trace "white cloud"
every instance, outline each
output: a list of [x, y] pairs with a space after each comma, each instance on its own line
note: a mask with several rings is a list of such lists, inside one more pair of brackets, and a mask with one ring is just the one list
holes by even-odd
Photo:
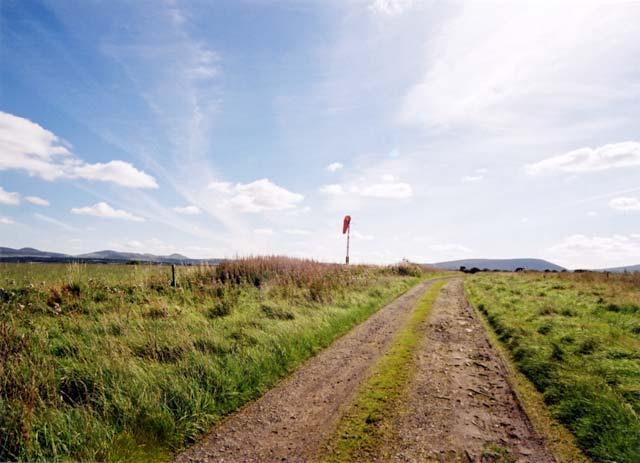
[[488, 7], [484, 2], [461, 2], [452, 10], [453, 14], [425, 40], [424, 74], [406, 93], [399, 117], [402, 122], [440, 130], [469, 125], [502, 130], [507, 128], [550, 124], [566, 118], [576, 119], [576, 114], [599, 114], [603, 118], [609, 117], [603, 110], [609, 104], [624, 106], [638, 96], [639, 89], [633, 80], [637, 67], [630, 57], [637, 56], [640, 49], [640, 31], [637, 27], [637, 4], [617, 2], [615, 8], [609, 8], [607, 3], [598, 1], [568, 2], [499, 2], [499, 8]]
[[156, 180], [151, 176], [137, 169], [128, 162], [118, 160], [114, 160], [106, 163], [84, 164], [73, 167], [67, 175], [72, 178], [76, 177], [91, 180], [110, 182], [126, 187], [133, 188], [159, 188]]
[[41, 206], [49, 206], [50, 202], [47, 200], [43, 198], [36, 196], [29, 196], [25, 197], [25, 200], [33, 204]]
[[338, 162], [334, 162], [326, 166], [326, 170], [330, 172], [335, 172], [342, 169], [344, 167], [342, 163]]
[[640, 259], [640, 234], [636, 234], [624, 235], [618, 234], [610, 236], [588, 236], [580, 234], [576, 234], [567, 237], [549, 249], [551, 251], [564, 258], [573, 260], [579, 266], [601, 268], [605, 266], [627, 265], [634, 263]]
[[381, 177], [381, 179], [385, 182], [392, 182], [396, 180], [396, 178], [394, 175], [390, 174], [383, 174]]
[[274, 235], [274, 231], [272, 229], [268, 228], [256, 228], [258, 229], [254, 229], [253, 231], [255, 234], [269, 236]]
[[290, 235], [294, 235], [305, 236], [310, 234], [309, 230], [295, 228], [293, 229], [288, 229], [284, 230], [285, 233]]
[[488, 173], [488, 169], [484, 168], [479, 168], [475, 170], [474, 174], [462, 177], [462, 182], [469, 183], [477, 182], [484, 179], [486, 173]]
[[209, 183], [208, 188], [217, 192], [224, 193], [231, 193], [233, 190], [233, 184], [229, 182], [213, 182]]
[[345, 193], [344, 189], [341, 185], [337, 184], [329, 184], [322, 187], [321, 187], [319, 191], [323, 194], [331, 196], [337, 196], [342, 195]]
[[154, 178], [136, 168], [127, 162], [116, 160], [105, 163], [90, 164], [74, 156], [65, 142], [56, 135], [30, 120], [0, 111], [0, 170], [21, 170], [26, 171], [28, 175], [35, 176], [50, 181], [62, 178], [80, 178], [88, 180], [111, 182], [122, 186], [134, 188], [157, 188], [158, 186]]
[[123, 220], [136, 221], [140, 222], [145, 220], [143, 218], [136, 216], [126, 211], [117, 209], [104, 202], [100, 202], [95, 205], [71, 209], [72, 214], [87, 215], [106, 218], [121, 219]]
[[595, 217], [599, 215], [598, 214], [596, 211], [588, 211], [587, 214], [587, 216], [591, 217]]
[[187, 205], [189, 206], [181, 207], [175, 207], [172, 209], [178, 213], [186, 215], [197, 215], [201, 214], [201, 210], [197, 206], [191, 205]]
[[235, 209], [242, 212], [255, 213], [272, 210], [283, 210], [296, 208], [299, 203], [303, 201], [304, 196], [287, 190], [275, 184], [268, 179], [264, 178], [246, 184], [238, 183], [234, 185], [219, 182], [210, 184], [209, 188], [225, 195], [224, 199], [220, 201], [220, 205], [225, 208]]
[[19, 193], [15, 192], [9, 192], [5, 190], [0, 186], [0, 204], [14, 205], [18, 205], [20, 202], [20, 197]]
[[640, 166], [640, 143], [629, 141], [619, 143], [609, 144], [596, 148], [582, 148], [560, 155], [548, 158], [536, 163], [530, 164], [526, 166], [527, 173], [536, 174], [547, 172], [567, 172], [574, 173], [599, 171], [616, 168], [636, 166]]
[[369, 5], [370, 10], [376, 13], [381, 15], [392, 16], [396, 16], [400, 15], [409, 9], [413, 4], [413, 0], [373, 0]]
[[632, 197], [618, 197], [610, 200], [609, 205], [613, 209], [625, 211], [640, 211], [640, 198]]
[[361, 196], [370, 197], [392, 199], [402, 199], [410, 197], [413, 195], [413, 189], [408, 183], [399, 182], [395, 183], [390, 183], [374, 184], [363, 187], [353, 187], [351, 191]]
[[4, 216], [0, 216], [0, 224], [9, 225], [16, 223], [10, 218]]

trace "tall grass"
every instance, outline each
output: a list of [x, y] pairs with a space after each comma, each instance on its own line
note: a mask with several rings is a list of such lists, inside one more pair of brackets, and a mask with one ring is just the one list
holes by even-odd
[[[352, 266], [348, 267], [277, 257], [234, 260], [215, 267], [178, 268], [178, 287], [171, 288], [168, 268], [155, 266], [58, 266], [14, 264], [0, 280], [0, 460], [61, 461], [165, 460], [206, 431], [216, 421], [264, 392], [306, 359], [422, 278], [407, 275], [406, 266], [390, 267]], [[37, 277], [29, 282], [20, 272]]]
[[636, 275], [607, 275], [592, 272], [575, 274], [476, 275], [467, 280], [466, 288], [472, 302], [482, 311], [500, 339], [511, 352], [514, 362], [544, 396], [545, 401], [554, 416], [573, 432], [584, 451], [596, 462], [639, 462], [640, 457], [640, 278]]

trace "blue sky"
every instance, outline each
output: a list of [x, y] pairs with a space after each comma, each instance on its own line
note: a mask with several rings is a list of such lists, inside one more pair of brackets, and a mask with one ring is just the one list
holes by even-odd
[[376, 0], [306, 1], [55, 1], [3, 0], [0, 9], [0, 246], [37, 248], [75, 254], [103, 249], [169, 254], [176, 251], [192, 257], [227, 257], [252, 254], [285, 254], [331, 261], [343, 260], [342, 216], [353, 216], [352, 261], [390, 263], [405, 257], [422, 263], [469, 257], [541, 257], [572, 268], [635, 264], [640, 260], [640, 2], [511, 2]]

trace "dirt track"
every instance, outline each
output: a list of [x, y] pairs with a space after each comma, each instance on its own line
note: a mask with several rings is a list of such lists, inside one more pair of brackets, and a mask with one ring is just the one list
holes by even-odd
[[505, 367], [499, 357], [489, 344], [483, 327], [464, 297], [462, 279], [455, 278], [445, 285], [435, 303], [430, 316], [423, 327], [424, 337], [416, 355], [416, 374], [408, 386], [399, 411], [391, 421], [393, 440], [384, 444], [380, 454], [380, 461], [414, 462], [482, 462], [507, 461], [542, 463], [555, 461], [531, 425], [506, 379]]
[[[407, 386], [396, 415], [388, 419], [391, 440], [382, 443], [378, 461], [419, 462], [479, 462], [510, 461], [543, 463], [555, 461], [533, 428], [506, 380], [505, 369], [499, 357], [489, 344], [483, 327], [464, 297], [462, 278], [455, 278], [447, 283], [438, 297], [427, 320], [421, 328], [424, 334], [415, 356], [415, 374]], [[304, 462], [312, 459], [329, 437], [357, 392], [357, 388], [392, 342], [395, 334], [405, 323], [430, 283], [424, 283], [405, 294], [378, 312], [303, 366], [288, 379], [261, 398], [222, 423], [198, 444], [176, 457], [176, 462], [263, 462], [286, 461]]]
[[307, 461], [316, 451], [341, 416], [341, 409], [350, 402], [354, 395], [357, 387], [366, 376], [369, 368], [386, 350], [398, 329], [403, 325], [431, 282], [426, 282], [409, 291], [379, 311], [308, 362], [288, 379], [258, 400], [223, 422], [199, 443], [176, 457], [176, 462], [242, 462]]

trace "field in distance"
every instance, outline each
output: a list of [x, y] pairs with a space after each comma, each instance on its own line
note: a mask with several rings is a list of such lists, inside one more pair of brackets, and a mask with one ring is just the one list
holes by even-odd
[[211, 425], [248, 401], [258, 397], [305, 360], [425, 277], [421, 268], [410, 264], [386, 267], [332, 265], [286, 258], [273, 257], [228, 261], [218, 266], [178, 267], [178, 287], [170, 287], [170, 268], [164, 265], [0, 264], [0, 460], [93, 461], [136, 460], [154, 461], [170, 459], [174, 453], [203, 434]]

